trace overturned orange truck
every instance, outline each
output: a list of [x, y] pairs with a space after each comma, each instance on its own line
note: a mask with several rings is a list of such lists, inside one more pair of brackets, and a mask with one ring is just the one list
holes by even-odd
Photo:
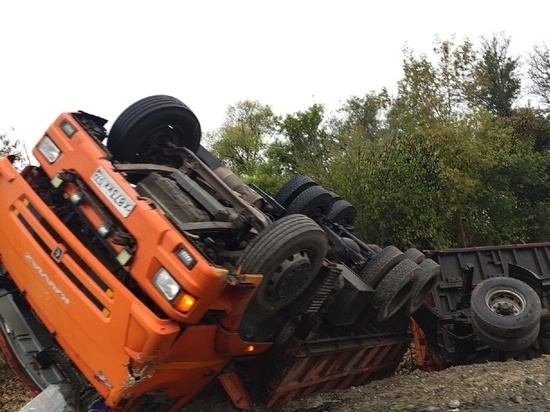
[[39, 164], [17, 172], [10, 156], [0, 158], [0, 342], [9, 362], [32, 392], [38, 393], [55, 384], [71, 387], [79, 405], [73, 409], [91, 411], [176, 411], [220, 383], [238, 408], [246, 408], [258, 401], [272, 407], [315, 392], [361, 384], [393, 373], [410, 343], [408, 316], [417, 310], [435, 283], [439, 268], [432, 259], [419, 259], [416, 248], [403, 252], [392, 246], [381, 249], [352, 235], [355, 212], [353, 205], [304, 176], [293, 177], [273, 197], [254, 185], [245, 185], [200, 144], [201, 130], [197, 118], [187, 106], [173, 97], [160, 95], [144, 98], [123, 111], [107, 134], [104, 119], [81, 111], [61, 114], [40, 139], [32, 151]]

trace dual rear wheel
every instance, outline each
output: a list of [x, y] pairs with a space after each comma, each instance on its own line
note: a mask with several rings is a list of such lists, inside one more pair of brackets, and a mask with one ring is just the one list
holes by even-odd
[[403, 253], [396, 247], [391, 245], [384, 248], [370, 259], [363, 268], [360, 273], [361, 278], [375, 289], [373, 304], [378, 310], [378, 320], [383, 321], [387, 320], [403, 307], [407, 316], [419, 309], [427, 295], [435, 285], [438, 279], [439, 271], [439, 265], [431, 259], [426, 259], [425, 255], [415, 249], [410, 249]]
[[540, 329], [541, 305], [540, 298], [533, 288], [518, 279], [507, 277], [494, 277], [482, 281], [474, 288], [471, 298], [471, 321], [474, 331], [481, 341], [495, 349], [509, 352], [524, 351], [537, 340]]
[[325, 215], [333, 222], [350, 228], [355, 223], [357, 212], [353, 205], [336, 194], [327, 190], [318, 184], [309, 177], [304, 175], [297, 175], [291, 179], [275, 194], [274, 199], [282, 206], [286, 209], [286, 215], [297, 214], [304, 214], [315, 218], [320, 215]]

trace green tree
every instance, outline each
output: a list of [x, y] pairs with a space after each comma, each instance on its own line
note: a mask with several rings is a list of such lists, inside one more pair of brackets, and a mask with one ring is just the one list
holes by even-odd
[[514, 195], [516, 202], [516, 208], [513, 212], [513, 218], [521, 229], [521, 239], [508, 241], [547, 241], [550, 237], [550, 226], [547, 222], [548, 211], [550, 211], [550, 153], [549, 149], [550, 141], [550, 121], [544, 111], [527, 107], [517, 109], [511, 117], [505, 119], [505, 125], [512, 131], [514, 138], [514, 146], [507, 163], [499, 166], [498, 175], [500, 179], [506, 178], [508, 185], [506, 190]]
[[377, 170], [381, 167], [380, 160], [381, 143], [386, 129], [385, 112], [390, 103], [390, 98], [386, 90], [379, 93], [372, 92], [362, 97], [354, 96], [350, 97], [331, 119], [327, 121], [331, 138], [331, 148], [329, 169], [324, 181], [325, 186], [337, 193], [356, 207], [358, 219], [356, 227], [356, 234], [366, 239], [380, 239], [379, 233], [374, 234], [366, 228], [372, 217], [373, 194], [380, 191], [379, 183], [375, 179]]
[[372, 210], [380, 211], [380, 218], [374, 219], [378, 232], [383, 234], [383, 240], [403, 246], [432, 247], [466, 246], [494, 241], [495, 237], [491, 229], [504, 225], [511, 227], [513, 223], [508, 220], [511, 207], [504, 207], [515, 202], [512, 196], [501, 189], [499, 196], [507, 195], [505, 201], [488, 203], [494, 190], [482, 173], [508, 161], [512, 144], [511, 131], [504, 125], [495, 121], [493, 116], [477, 104], [473, 94], [476, 78], [477, 60], [471, 44], [467, 41], [456, 46], [453, 41], [438, 41], [434, 50], [437, 59], [433, 63], [425, 56], [406, 55], [403, 80], [399, 83], [398, 94], [388, 116], [390, 134], [381, 153], [384, 158], [379, 180], [384, 181], [388, 189], [378, 195], [379, 205]]
[[398, 93], [388, 116], [390, 134], [386, 141], [382, 152], [383, 166], [378, 172], [380, 181], [385, 183], [386, 191], [378, 195], [381, 220], [376, 219], [377, 231], [383, 234], [383, 240], [405, 246], [430, 247], [451, 246], [464, 231], [460, 225], [450, 225], [451, 220], [464, 221], [459, 216], [463, 210], [462, 206], [475, 185], [475, 180], [467, 166], [475, 160], [467, 156], [476, 142], [468, 138], [478, 111], [472, 109], [470, 94], [476, 55], [469, 40], [457, 46], [451, 41], [436, 40], [434, 51], [436, 62], [430, 61], [427, 56], [418, 56], [406, 49], [403, 68], [404, 78], [398, 83]]
[[309, 175], [321, 183], [326, 177], [329, 169], [332, 146], [331, 136], [327, 131], [324, 121], [324, 106], [319, 104], [314, 104], [306, 110], [287, 115], [283, 120], [281, 126], [281, 130], [282, 138], [279, 143], [282, 151], [286, 151], [287, 155], [285, 156], [287, 163], [286, 168], [292, 173], [300, 173]]
[[476, 96], [488, 111], [498, 116], [511, 116], [513, 105], [519, 96], [521, 85], [520, 75], [517, 71], [519, 67], [519, 58], [514, 58], [509, 56], [509, 48], [511, 39], [502, 34], [498, 36], [494, 34], [491, 39], [483, 39], [480, 52], [481, 57], [476, 66], [477, 90]]
[[[295, 173], [307, 174], [355, 205], [358, 211], [356, 234], [370, 243], [395, 244], [400, 247], [439, 248], [498, 244], [547, 240], [550, 236], [550, 226], [546, 218], [550, 209], [550, 122], [547, 111], [530, 107], [517, 107], [517, 99], [522, 89], [518, 71], [519, 59], [508, 56], [509, 39], [495, 36], [476, 49], [467, 39], [460, 43], [436, 39], [433, 56], [417, 55], [411, 50], [404, 50], [403, 75], [394, 97], [385, 91], [350, 97], [336, 114], [327, 119], [323, 105], [317, 104], [280, 119], [260, 104], [230, 109], [224, 126], [215, 135], [216, 154], [248, 182], [254, 182], [272, 194]], [[550, 67], [549, 51], [539, 48], [537, 63], [541, 65], [539, 92], [544, 103], [545, 92], [550, 92], [550, 74], [544, 84], [544, 68]], [[251, 116], [263, 113], [268, 116]]]
[[530, 90], [533, 94], [539, 98], [544, 106], [548, 108], [550, 105], [550, 51], [546, 45], [539, 46], [535, 46], [532, 54], [530, 54], [528, 63], [529, 65], [528, 75], [532, 84]]
[[259, 165], [265, 162], [265, 151], [268, 140], [273, 137], [276, 130], [278, 120], [269, 106], [263, 105], [256, 101], [244, 100], [228, 108], [225, 121], [221, 128], [206, 137], [212, 142], [211, 147], [212, 153], [237, 174], [244, 178], [254, 176]]
[[533, 150], [540, 152], [544, 152], [550, 150], [550, 120], [547, 113], [543, 110], [531, 107], [517, 108], [514, 113], [506, 122], [508, 126], [512, 127], [517, 138], [525, 142], [532, 143]]
[[228, 107], [224, 123], [218, 130], [207, 135], [207, 142], [213, 154], [242, 179], [246, 183], [254, 183], [269, 193], [273, 193], [282, 185], [285, 178], [284, 173], [286, 162], [284, 158], [279, 158], [284, 152], [277, 150], [277, 135], [279, 128], [280, 118], [274, 114], [270, 106], [254, 101], [245, 100]]
[[[417, 120], [420, 115], [423, 122], [451, 121], [467, 113], [470, 107], [470, 100], [472, 85], [474, 80], [473, 69], [476, 59], [476, 55], [471, 43], [466, 39], [463, 44], [455, 45], [453, 40], [442, 41], [436, 38], [434, 49], [436, 61], [432, 62], [426, 55], [416, 56], [412, 50], [404, 49], [405, 56], [403, 66], [404, 77], [398, 84], [398, 93], [394, 105], [395, 110], [390, 111], [389, 116], [391, 122], [392, 113], [399, 113], [400, 120], [405, 120], [409, 123], [418, 124]], [[423, 127], [428, 126], [427, 122], [423, 123]]]
[[332, 134], [341, 135], [353, 129], [359, 130], [359, 133], [369, 140], [377, 140], [386, 127], [384, 112], [391, 104], [391, 98], [387, 90], [383, 89], [380, 93], [376, 93], [372, 92], [362, 97], [354, 96], [347, 99], [342, 107], [338, 111], [338, 116], [331, 120], [333, 130]]

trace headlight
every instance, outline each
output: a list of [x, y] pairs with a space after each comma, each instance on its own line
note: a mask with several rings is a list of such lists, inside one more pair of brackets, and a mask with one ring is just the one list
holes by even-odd
[[155, 275], [153, 279], [153, 282], [156, 287], [165, 297], [168, 301], [172, 301], [176, 297], [179, 292], [181, 288], [179, 284], [175, 280], [165, 268], [160, 268]]
[[68, 122], [69, 121], [64, 120], [61, 124], [60, 127], [66, 135], [70, 138], [76, 133], [76, 130], [73, 125]]
[[54, 163], [58, 158], [61, 152], [59, 148], [55, 144], [48, 136], [44, 136], [38, 144], [37, 148], [42, 155], [46, 158], [49, 163]]
[[182, 246], [180, 246], [177, 251], [176, 253], [181, 262], [189, 269], [192, 269], [196, 263], [196, 261], [190, 253]]

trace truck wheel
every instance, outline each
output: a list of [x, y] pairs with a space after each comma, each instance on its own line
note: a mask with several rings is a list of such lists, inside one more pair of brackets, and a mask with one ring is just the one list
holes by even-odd
[[368, 247], [372, 250], [377, 253], [381, 252], [383, 250], [379, 245], [375, 244], [367, 244]]
[[330, 220], [336, 223], [340, 224], [344, 226], [352, 226], [355, 222], [357, 213], [355, 208], [352, 204], [347, 201], [343, 199], [339, 199], [334, 202], [328, 216]]
[[408, 248], [404, 253], [406, 257], [412, 260], [416, 263], [419, 264], [426, 259], [426, 256], [422, 252], [415, 248]]
[[[486, 337], [491, 339], [507, 341], [531, 335], [540, 328], [541, 304], [539, 296], [529, 285], [515, 278], [503, 277], [488, 278], [481, 282], [474, 288], [471, 298], [471, 311], [472, 325], [475, 325], [474, 330], [482, 340]], [[506, 350], [505, 347], [496, 349]]]
[[317, 185], [310, 177], [303, 175], [296, 175], [291, 179], [275, 194], [274, 199], [282, 206], [286, 208], [298, 195], [306, 189], [313, 186]]
[[115, 121], [108, 136], [107, 146], [117, 161], [167, 164], [175, 163], [175, 159], [165, 155], [163, 150], [167, 147], [185, 147], [196, 153], [200, 145], [201, 131], [199, 122], [193, 112], [183, 103], [174, 97], [162, 95], [154, 95], [140, 100], [128, 107]]
[[342, 199], [342, 197], [338, 194], [332, 191], [329, 191], [329, 192], [331, 195], [333, 199], [333, 202], [337, 202], [337, 201]]
[[332, 197], [328, 191], [320, 186], [316, 185], [308, 188], [303, 191], [290, 203], [286, 209], [286, 215], [301, 214], [312, 217], [320, 215], [327, 215], [329, 212], [332, 205]]
[[419, 265], [421, 270], [413, 285], [411, 297], [407, 305], [406, 314], [409, 315], [417, 311], [421, 307], [426, 296], [433, 288], [437, 282], [440, 271], [440, 265], [431, 259], [424, 259]]
[[487, 333], [478, 325], [476, 320], [472, 316], [472, 326], [474, 331], [482, 342], [495, 349], [507, 352], [519, 352], [528, 349], [537, 340], [540, 328], [536, 327], [529, 335], [510, 338], [499, 337]]
[[297, 298], [307, 287], [317, 274], [322, 265], [327, 252], [328, 240], [324, 231], [311, 219], [303, 215], [290, 215], [277, 220], [257, 235], [250, 243], [245, 250], [239, 261], [242, 273], [259, 273], [265, 275], [249, 306], [248, 311], [252, 313], [263, 314], [272, 314], [282, 309]]
[[381, 250], [382, 251], [373, 256], [371, 260], [368, 261], [359, 274], [363, 280], [374, 288], [376, 288], [382, 279], [392, 268], [405, 259], [405, 255], [397, 247], [390, 245]]
[[380, 282], [376, 288], [373, 300], [374, 306], [378, 308], [378, 321], [382, 322], [388, 319], [407, 303], [412, 293], [414, 282], [421, 270], [419, 266], [410, 259], [404, 259], [395, 266]]

